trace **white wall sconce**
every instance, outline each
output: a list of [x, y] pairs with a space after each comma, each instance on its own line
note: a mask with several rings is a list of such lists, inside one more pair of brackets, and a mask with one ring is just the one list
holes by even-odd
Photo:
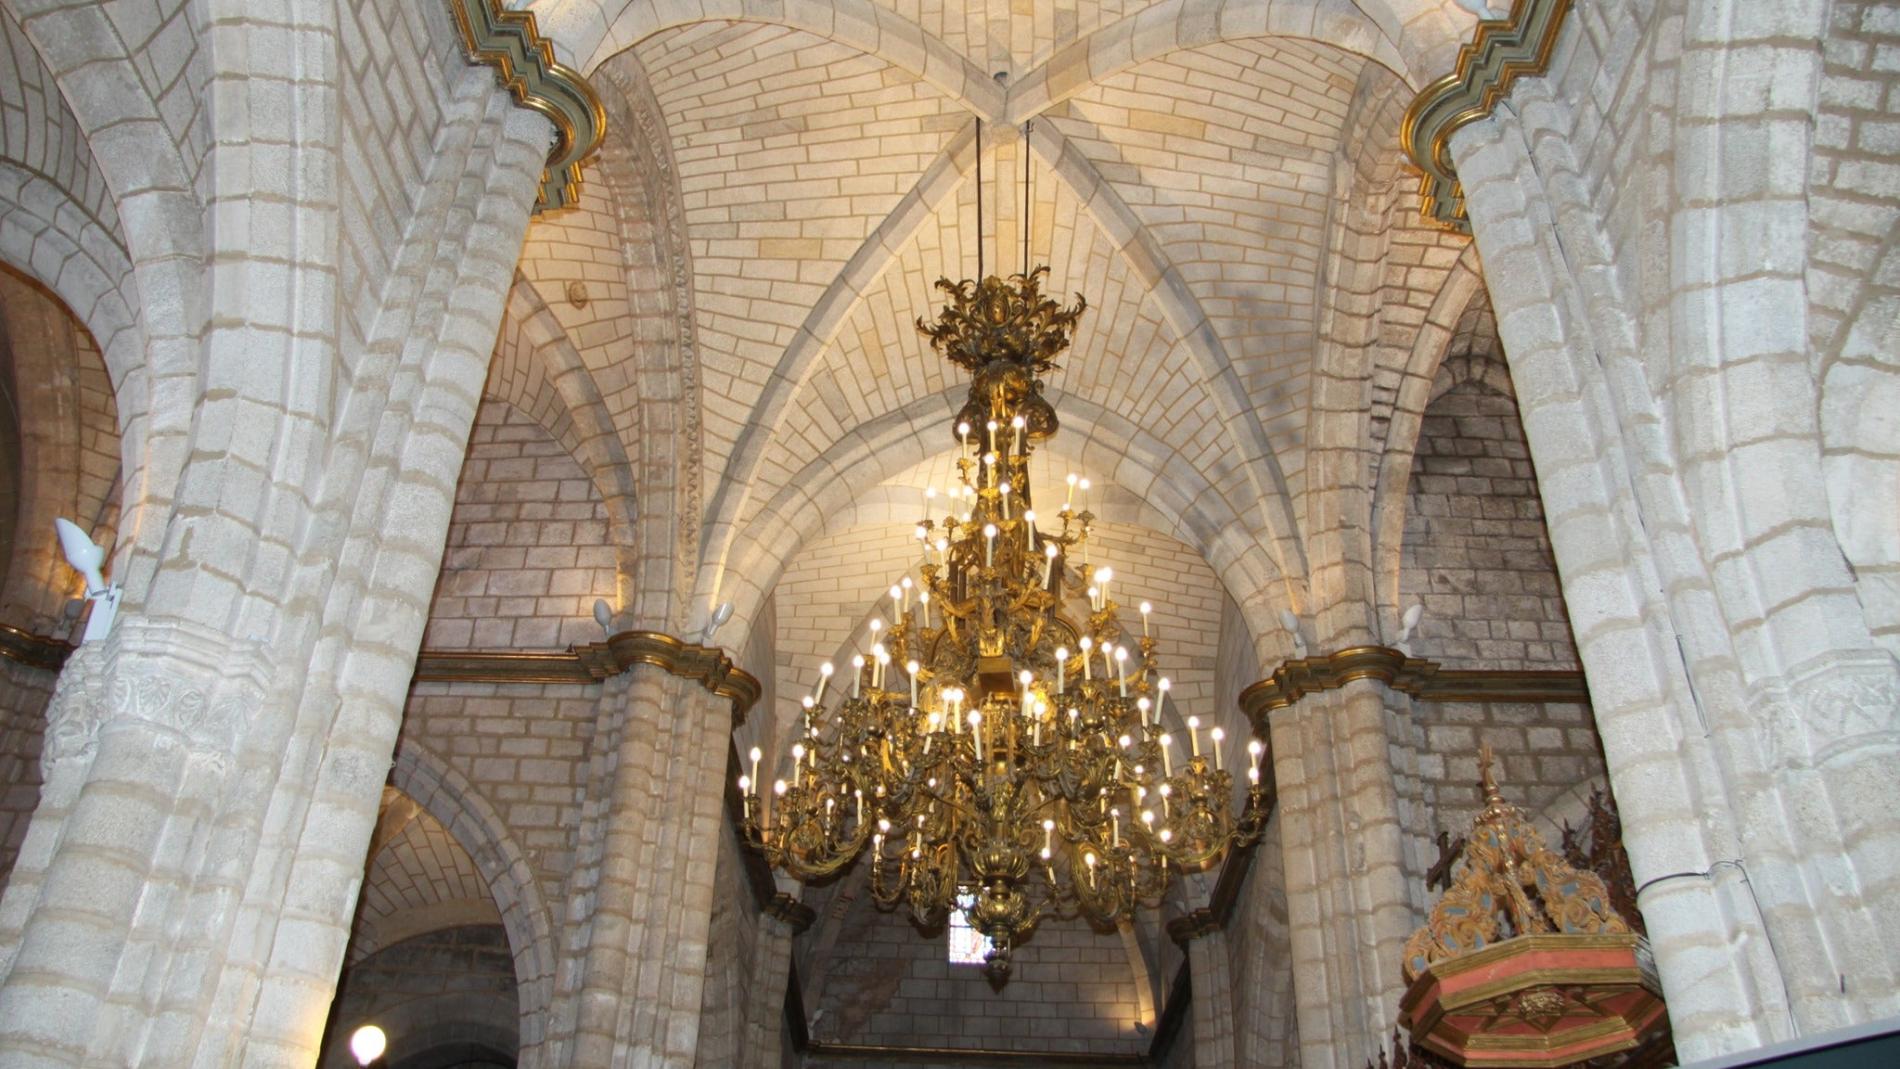
[[74, 523], [62, 518], [56, 518], [55, 523], [62, 550], [68, 563], [86, 579], [87, 587], [86, 597], [93, 605], [81, 643], [104, 639], [114, 623], [123, 589], [117, 584], [107, 584], [100, 570], [105, 560], [105, 551]]

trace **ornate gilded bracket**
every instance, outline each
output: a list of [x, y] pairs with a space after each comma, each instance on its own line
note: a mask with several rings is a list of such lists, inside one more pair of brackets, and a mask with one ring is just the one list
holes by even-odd
[[688, 643], [664, 633], [638, 630], [619, 632], [603, 642], [576, 647], [564, 652], [445, 652], [424, 650], [418, 655], [414, 680], [430, 682], [552, 683], [585, 684], [599, 682], [626, 671], [637, 664], [647, 664], [699, 684], [712, 693], [731, 702], [736, 727], [762, 693], [759, 681], [732, 663], [721, 649]]
[[518, 105], [543, 113], [555, 126], [557, 138], [543, 173], [535, 213], [572, 207], [579, 201], [582, 165], [596, 152], [606, 132], [606, 116], [599, 98], [582, 74], [557, 62], [551, 42], [540, 36], [532, 12], [503, 8], [503, 0], [448, 0], [471, 62], [496, 67], [498, 81], [509, 91]]
[[1422, 701], [1543, 702], [1586, 703], [1589, 698], [1582, 672], [1574, 670], [1504, 670], [1444, 669], [1434, 661], [1411, 658], [1395, 649], [1378, 645], [1347, 648], [1323, 657], [1288, 660], [1268, 678], [1250, 685], [1240, 693], [1238, 702], [1259, 735], [1265, 737], [1269, 712], [1293, 705], [1308, 694], [1337, 689], [1358, 679], [1373, 679]]
[[1401, 146], [1423, 174], [1420, 186], [1422, 214], [1429, 220], [1459, 233], [1470, 234], [1463, 193], [1450, 157], [1449, 140], [1459, 128], [1488, 116], [1519, 77], [1544, 74], [1572, 0], [1516, 0], [1507, 19], [1480, 21], [1473, 40], [1461, 48], [1454, 71], [1427, 86], [1408, 109], [1401, 127]]

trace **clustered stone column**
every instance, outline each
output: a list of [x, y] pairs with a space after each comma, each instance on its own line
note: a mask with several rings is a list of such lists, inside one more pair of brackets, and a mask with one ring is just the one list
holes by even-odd
[[1412, 928], [1414, 911], [1404, 874], [1403, 837], [1391, 767], [1383, 684], [1359, 678], [1336, 690], [1307, 695], [1270, 715], [1291, 937], [1301, 1065], [1311, 1069], [1327, 1066], [1357, 1067], [1377, 1058], [1402, 991], [1401, 949]]
[[641, 662], [602, 687], [600, 730], [581, 836], [581, 859], [569, 887], [567, 944], [557, 983], [549, 1065], [580, 1067], [627, 1063], [690, 1069], [694, 1062], [705, 974], [725, 767], [724, 739], [731, 722], [731, 705], [696, 682]]
[[1236, 1066], [1235, 1005], [1226, 937], [1218, 919], [1204, 906], [1178, 917], [1168, 925], [1168, 934], [1186, 951], [1190, 973], [1190, 1011], [1192, 1015], [1193, 1065], [1196, 1069], [1232, 1069]]

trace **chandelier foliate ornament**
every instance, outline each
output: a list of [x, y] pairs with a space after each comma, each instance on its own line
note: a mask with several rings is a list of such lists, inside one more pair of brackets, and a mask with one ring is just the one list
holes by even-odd
[[740, 783], [747, 836], [773, 866], [802, 881], [833, 876], [867, 854], [873, 898], [884, 908], [904, 906], [932, 926], [957, 907], [989, 942], [987, 970], [996, 985], [1009, 976], [1011, 953], [1044, 917], [1082, 917], [1105, 928], [1160, 900], [1175, 872], [1201, 872], [1260, 835], [1268, 814], [1267, 792], [1259, 783], [1260, 742], [1252, 742], [1246, 801], [1236, 813], [1234, 779], [1225, 766], [1223, 730], [1187, 717], [1185, 740], [1167, 728], [1169, 680], [1160, 673], [1145, 602], [1139, 639], [1123, 633], [1111, 569], [1089, 564], [1088, 481], [1069, 475], [1061, 507], [1039, 514], [1030, 483], [1030, 456], [1059, 426], [1041, 383], [1068, 345], [1086, 302], [1064, 307], [1042, 294], [1042, 268], [1023, 274], [936, 285], [950, 297], [934, 324], [917, 323], [938, 353], [973, 375], [968, 402], [952, 420], [959, 477], [945, 516], [931, 517], [931, 498], [917, 529], [920, 583], [906, 577], [890, 590], [890, 622], [871, 621], [871, 649], [841, 681], [827, 663], [791, 737], [792, 774], [763, 789], [756, 746]]

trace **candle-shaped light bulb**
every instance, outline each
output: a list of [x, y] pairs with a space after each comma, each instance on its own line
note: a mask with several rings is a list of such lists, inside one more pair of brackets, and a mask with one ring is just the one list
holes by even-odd
[[1002, 514], [1005, 520], [1009, 520], [1011, 511], [1009, 499], [1012, 488], [1011, 482], [1003, 481], [999, 486]]
[[1258, 738], [1250, 740], [1248, 748], [1250, 755], [1257, 760], [1264, 752], [1264, 745]]
[[1085, 863], [1087, 867], [1087, 877], [1090, 888], [1094, 887], [1094, 873], [1097, 862], [1097, 858], [1093, 852], [1089, 852], [1085, 854]]
[[962, 441], [962, 448], [966, 451], [969, 447], [969, 436], [971, 429], [970, 425], [966, 422], [960, 421], [957, 425], [956, 430]]
[[1078, 641], [1081, 652], [1080, 657], [1084, 670], [1085, 680], [1092, 679], [1092, 671], [1090, 654], [1093, 644], [1092, 639], [1088, 636], [1084, 636]]
[[1090, 488], [1090, 481], [1085, 478], [1081, 478], [1077, 485], [1082, 494], [1082, 502], [1081, 511], [1087, 511], [1087, 506], [1086, 501], [1088, 492]]
[[888, 594], [891, 600], [891, 606], [894, 617], [901, 617], [902, 612], [901, 605], [903, 590], [899, 585], [894, 584], [888, 589]]
[[975, 756], [980, 763], [983, 759], [983, 751], [981, 729], [982, 716], [979, 710], [972, 710], [968, 715], [967, 721], [971, 729]]
[[852, 679], [852, 699], [860, 698], [860, 691], [862, 676], [862, 670], [866, 661], [862, 655], [853, 655], [851, 662], [853, 668]]
[[1098, 587], [1091, 585], [1086, 590], [1086, 595], [1091, 611], [1097, 611], [1101, 610], [1100, 592]]
[[1057, 690], [1058, 695], [1065, 693], [1066, 671], [1066, 663], [1069, 653], [1066, 647], [1058, 647], [1055, 654], [1058, 669]]
[[983, 530], [985, 541], [985, 568], [993, 568], [993, 555], [994, 541], [999, 529], [993, 524], [986, 524]]
[[1104, 566], [1096, 571], [1095, 578], [1101, 592], [1102, 607], [1106, 609], [1109, 599], [1109, 583], [1113, 576], [1111, 568]]
[[1248, 772], [1249, 784], [1258, 785], [1260, 777], [1260, 768], [1256, 765], [1250, 765]]
[[996, 467], [998, 460], [997, 454], [993, 451], [984, 454], [982, 461], [985, 468], [988, 472], [987, 481], [989, 485], [995, 485], [996, 479]]
[[1171, 735], [1164, 733], [1158, 739], [1160, 746], [1164, 764], [1164, 776], [1172, 778], [1171, 760], [1171, 750], [1172, 740]]
[[751, 763], [751, 778], [754, 783], [758, 783], [758, 767], [762, 757], [762, 751], [760, 747], [754, 745], [749, 752], [749, 756]]
[[1212, 740], [1212, 748], [1214, 752], [1216, 771], [1224, 771], [1224, 766], [1222, 750], [1222, 743], [1224, 739], [1224, 731], [1220, 726], [1214, 726], [1209, 733]]
[[1109, 809], [1112, 823], [1112, 830], [1111, 845], [1118, 848], [1120, 844], [1119, 841], [1119, 807]]
[[[932, 508], [937, 495], [937, 491], [935, 487], [927, 487], [924, 492], [925, 504], [924, 520], [927, 522], [930, 518]], [[924, 529], [920, 526], [920, 532]], [[920, 533], [919, 538], [924, 536]]]
[[1199, 718], [1195, 716], [1188, 716], [1187, 722], [1190, 732], [1192, 755], [1196, 757], [1200, 756], [1198, 737]]
[[995, 419], [986, 421], [986, 429], [993, 443], [995, 434], [1001, 425]]
[[1145, 727], [1148, 721], [1148, 716], [1151, 706], [1149, 699], [1144, 696], [1137, 699], [1136, 705], [1142, 726]]
[[787, 782], [783, 779], [775, 780], [773, 790], [775, 795], [782, 797], [787, 791], [788, 787]]
[[1149, 616], [1153, 608], [1150, 602], [1144, 601], [1139, 604], [1139, 611], [1141, 615], [1143, 634], [1144, 639], [1149, 637]]
[[918, 703], [918, 676], [921, 666], [919, 662], [913, 659], [907, 661], [905, 665], [906, 672], [909, 679], [910, 699], [910, 707], [914, 709]]
[[1023, 516], [1026, 538], [1026, 547], [1028, 552], [1032, 553], [1036, 552], [1036, 512], [1032, 509], [1026, 509]]
[[742, 796], [750, 793], [752, 782], [749, 776], [742, 773], [738, 778], [737, 785], [738, 789]]
[[930, 605], [931, 597], [928, 589], [919, 590], [919, 602], [921, 609], [922, 625], [926, 630], [930, 628]]
[[1162, 712], [1165, 705], [1165, 701], [1171, 689], [1171, 680], [1167, 677], [1161, 677], [1157, 683], [1157, 696], [1155, 706], [1155, 722], [1157, 726], [1161, 721]]
[[1015, 415], [1010, 422], [1015, 434], [1015, 451], [1020, 455], [1023, 451], [1023, 436], [1026, 425], [1026, 419], [1021, 415]]
[[1055, 822], [1051, 819], [1045, 819], [1042, 824], [1045, 834], [1044, 845], [1040, 854], [1045, 860], [1051, 858], [1052, 848], [1052, 838]]
[[1045, 562], [1042, 579], [1042, 587], [1049, 588], [1054, 563], [1058, 555], [1058, 547], [1053, 543], [1045, 543]]
[[1127, 683], [1126, 672], [1127, 652], [1125, 648], [1117, 646], [1113, 652], [1119, 678], [1120, 697], [1125, 699], [1127, 694]]
[[821, 678], [814, 697], [815, 702], [822, 702], [825, 689], [835, 670], [834, 665], [828, 661], [821, 664], [819, 668]]
[[1065, 499], [1064, 511], [1069, 511], [1073, 504], [1074, 492], [1078, 482], [1078, 476], [1072, 472], [1066, 475], [1067, 495]]

